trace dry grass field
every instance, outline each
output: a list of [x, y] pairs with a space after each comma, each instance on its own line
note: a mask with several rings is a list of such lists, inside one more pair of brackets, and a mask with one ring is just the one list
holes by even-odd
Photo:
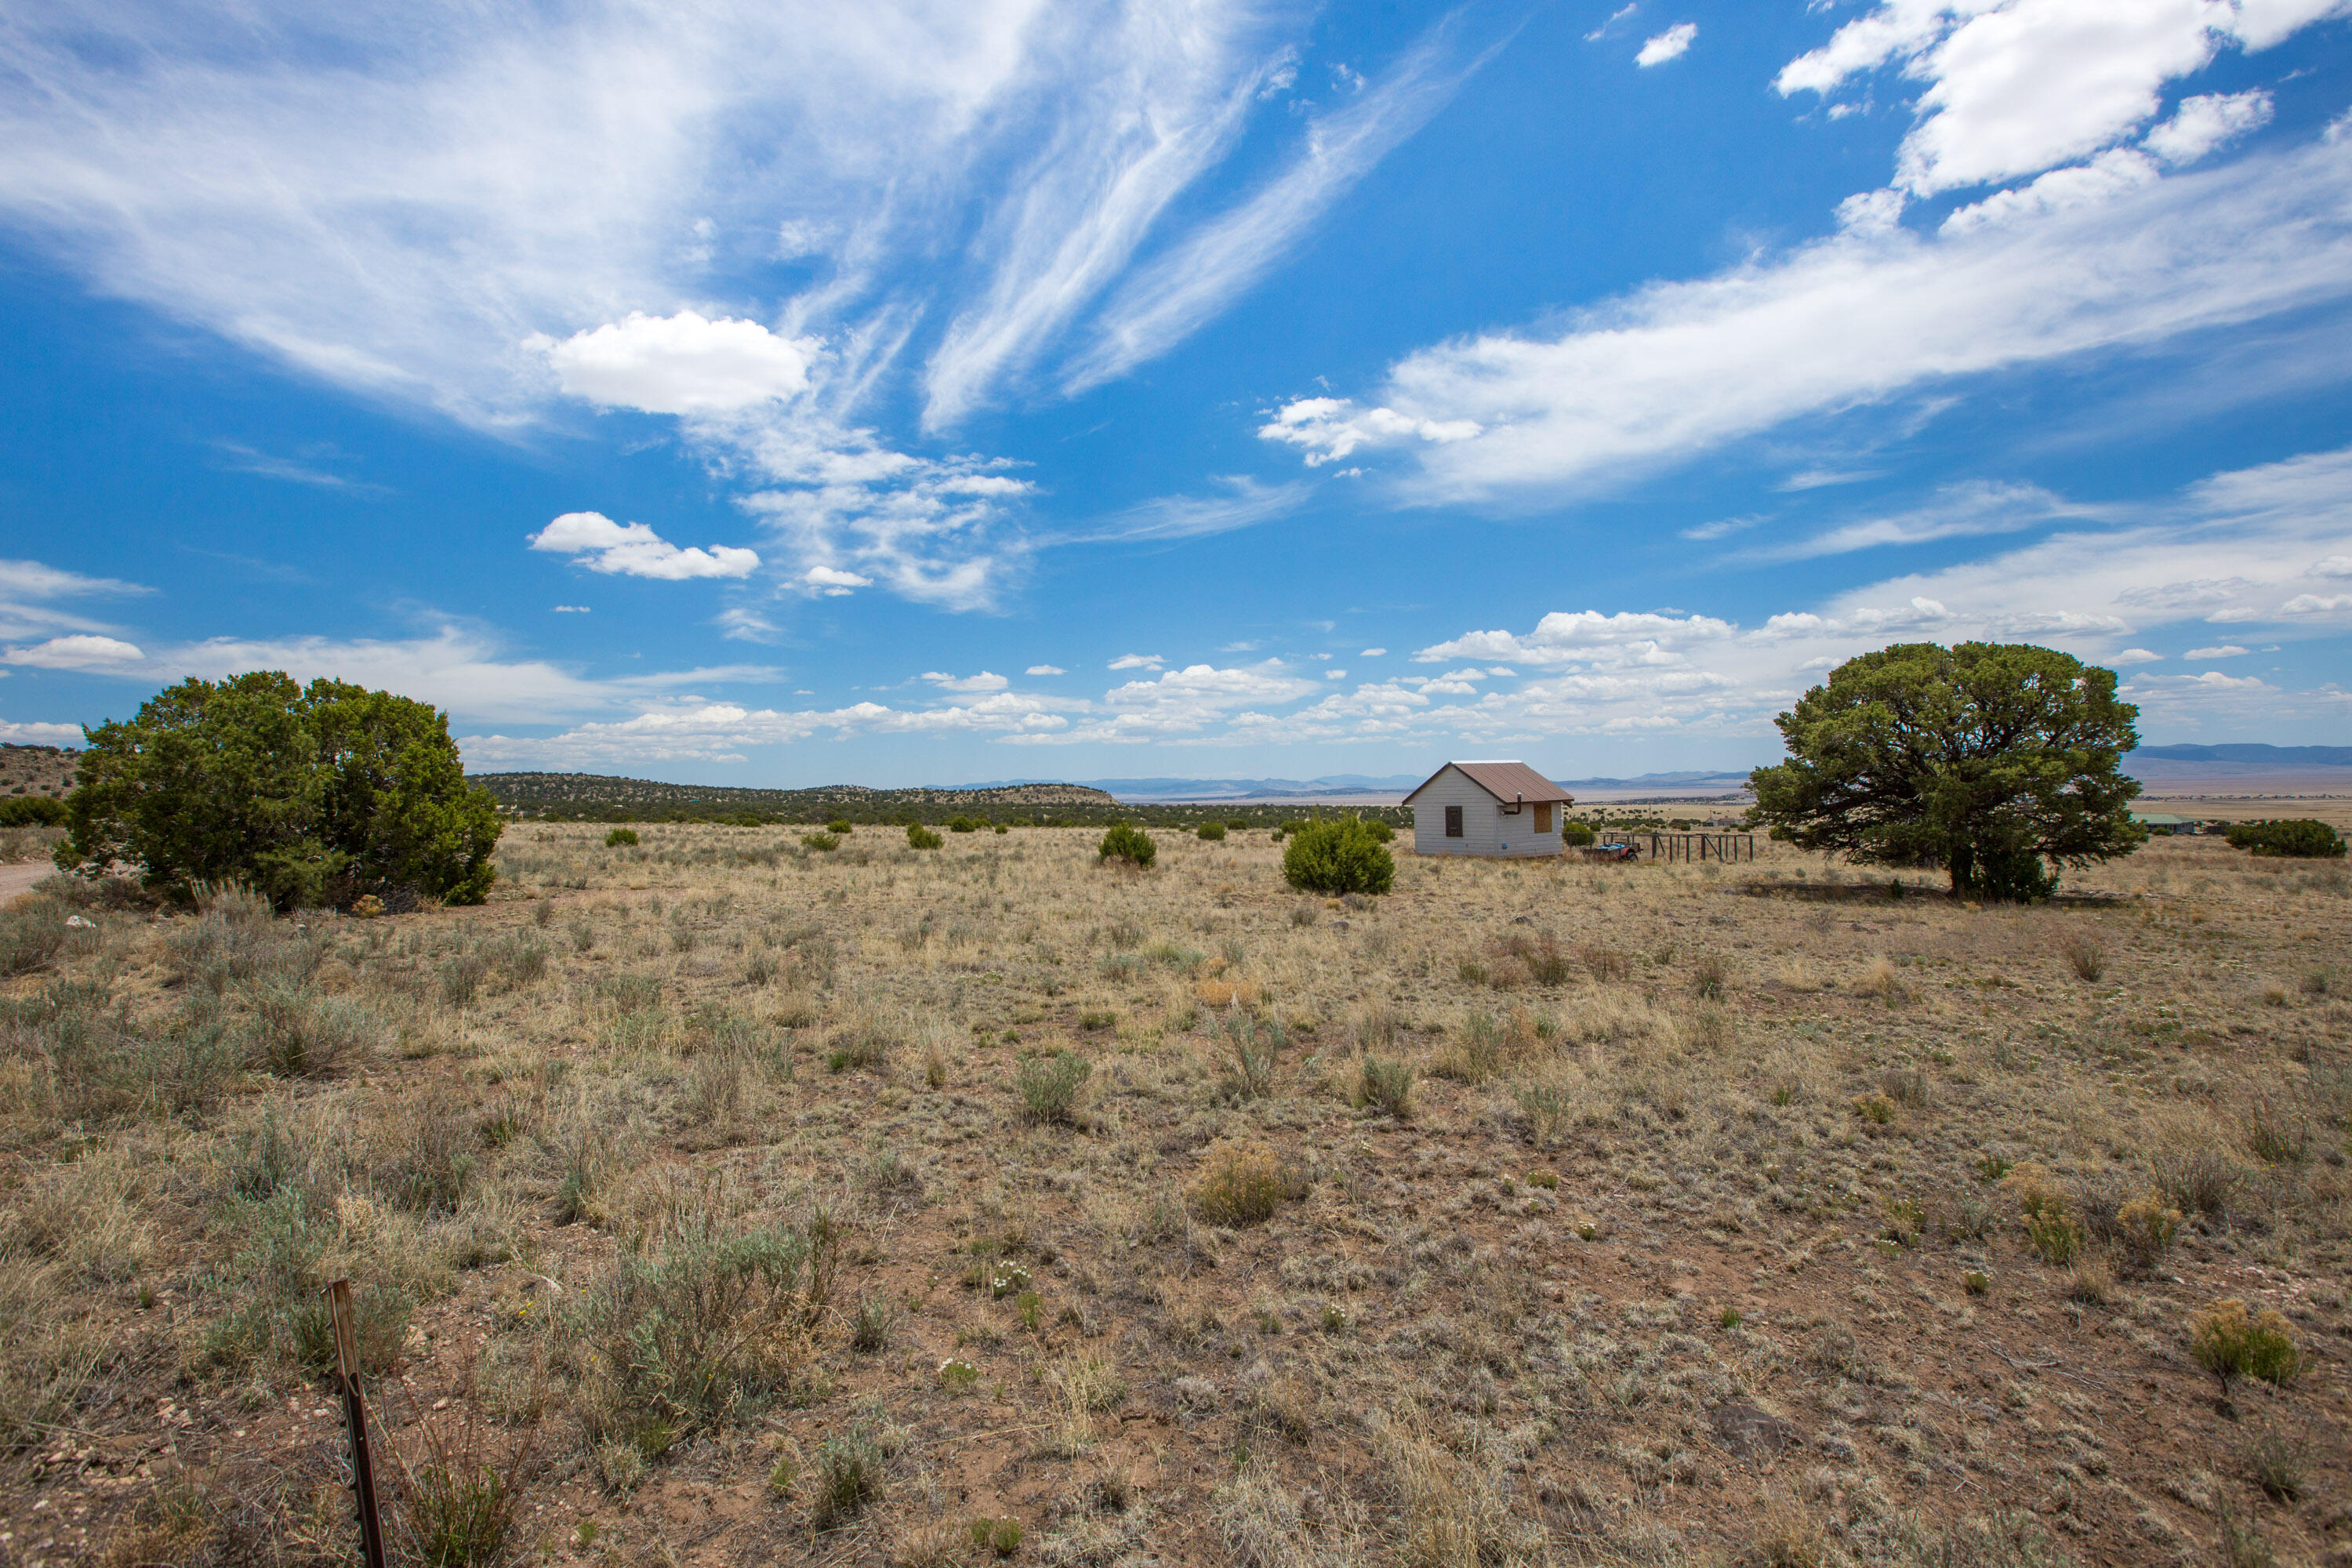
[[640, 847], [606, 849], [598, 826], [514, 827], [487, 909], [278, 919], [232, 895], [194, 916], [47, 890], [9, 912], [0, 1044], [0, 1564], [312, 1563], [352, 1560], [339, 1418], [320, 1387], [321, 1282], [356, 1282], [399, 1547], [410, 1561], [611, 1563], [2351, 1563], [2352, 882], [2341, 865], [2252, 861], [2213, 840], [2161, 840], [2037, 908], [1975, 910], [1769, 847], [1753, 867], [1432, 862], [1402, 853], [1394, 895], [1336, 903], [1289, 892], [1264, 834], [1209, 844], [1160, 832], [1155, 869], [1098, 866], [1088, 832], [954, 835], [930, 853], [869, 827], [824, 853], [786, 830], [642, 826]]

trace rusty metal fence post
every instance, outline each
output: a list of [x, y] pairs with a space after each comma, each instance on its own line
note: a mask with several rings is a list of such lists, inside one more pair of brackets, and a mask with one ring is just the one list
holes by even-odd
[[377, 1503], [373, 1471], [361, 1382], [361, 1369], [349, 1279], [337, 1279], [326, 1287], [335, 1347], [336, 1380], [342, 1401], [350, 1448], [352, 1480], [358, 1511], [364, 1568], [385, 1568], [386, 1562]]

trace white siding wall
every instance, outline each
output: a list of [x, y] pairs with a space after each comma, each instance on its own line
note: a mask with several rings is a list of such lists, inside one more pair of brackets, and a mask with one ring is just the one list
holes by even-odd
[[[1559, 854], [1564, 808], [1554, 804], [1551, 833], [1535, 832], [1536, 808], [1526, 805], [1515, 815], [1507, 814], [1492, 795], [1450, 765], [1413, 797], [1415, 852], [1423, 855], [1537, 856]], [[1447, 838], [1444, 832], [1445, 807], [1451, 804], [1463, 806], [1464, 837]]]

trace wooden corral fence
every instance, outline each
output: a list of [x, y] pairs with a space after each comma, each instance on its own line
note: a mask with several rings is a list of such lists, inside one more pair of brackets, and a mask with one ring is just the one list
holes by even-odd
[[1601, 835], [1601, 847], [1626, 846], [1640, 853], [1645, 839], [1648, 856], [1654, 859], [1732, 862], [1754, 860], [1754, 837], [1753, 833], [1664, 832], [1612, 832]]

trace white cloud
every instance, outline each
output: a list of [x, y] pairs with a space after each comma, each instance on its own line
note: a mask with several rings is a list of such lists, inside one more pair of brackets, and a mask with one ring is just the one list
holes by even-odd
[[2316, 577], [2332, 578], [2352, 578], [2352, 555], [2334, 554], [2315, 562], [2309, 569], [2310, 574]]
[[741, 762], [747, 747], [803, 742], [822, 734], [965, 734], [1003, 739], [1050, 735], [1069, 726], [1071, 721], [1046, 700], [998, 692], [969, 701], [931, 709], [899, 709], [866, 701], [830, 710], [752, 710], [732, 703], [688, 702], [656, 709], [620, 721], [585, 722], [547, 739], [491, 734], [460, 737], [461, 747], [469, 766], [528, 764], [560, 765], [658, 761]]
[[1341, 680], [1347, 679], [1348, 671], [1342, 668], [1331, 668], [1323, 672], [1325, 679], [1328, 680]]
[[[1478, 631], [1419, 650], [1412, 657], [1419, 662], [1440, 662], [1465, 657], [1544, 665], [1642, 662], [1671, 656], [1676, 648], [1729, 638], [1736, 628], [1727, 621], [1697, 615], [1685, 616], [1630, 612], [1609, 614], [1590, 611], [1549, 613], [1525, 637], [1503, 631]], [[1482, 672], [1469, 669], [1445, 679], [1479, 679]]]
[[721, 629], [721, 636], [729, 639], [758, 643], [772, 643], [782, 637], [782, 630], [761, 613], [748, 606], [739, 605], [726, 607], [711, 622]]
[[529, 540], [532, 550], [590, 557], [584, 563], [597, 573], [675, 581], [700, 578], [739, 578], [747, 576], [760, 565], [759, 554], [746, 548], [723, 546], [681, 548], [662, 540], [651, 528], [641, 523], [618, 524], [598, 512], [563, 513]]
[[220, 637], [139, 650], [114, 638], [117, 647], [71, 666], [96, 674], [159, 686], [194, 676], [215, 679], [256, 669], [281, 669], [304, 682], [320, 678], [339, 679], [428, 701], [464, 720], [541, 724], [569, 716], [638, 707], [683, 689], [775, 679], [777, 671], [766, 666], [719, 666], [602, 679], [585, 677], [547, 660], [510, 658], [499, 638], [476, 628], [446, 620], [427, 635], [405, 638], [342, 638], [306, 636], [265, 639]]
[[976, 675], [960, 678], [945, 672], [927, 671], [919, 678], [943, 690], [962, 693], [982, 693], [1004, 690], [1010, 684], [1008, 678], [983, 669]]
[[1321, 689], [1316, 683], [1287, 674], [1277, 661], [1269, 660], [1256, 666], [1222, 668], [1203, 663], [1165, 671], [1155, 679], [1132, 681], [1107, 692], [1102, 703], [1106, 714], [1075, 723], [1067, 732], [1035, 738], [1056, 744], [1087, 741], [1130, 742], [1202, 732], [1236, 711], [1287, 703]]
[[583, 614], [591, 613], [590, 607], [583, 605], [558, 605], [551, 607], [551, 613]]
[[2050, 214], [2100, 205], [2132, 190], [2155, 184], [2162, 176], [2154, 160], [2131, 149], [2111, 149], [2084, 164], [2054, 170], [2019, 188], [2000, 192], [1978, 203], [1953, 210], [1940, 226], [1945, 234], [1959, 234], [1984, 227], [2003, 226]]
[[10, 648], [0, 654], [0, 660], [9, 664], [58, 670], [106, 669], [141, 661], [146, 657], [138, 646], [107, 636], [76, 634], [55, 637], [29, 647]]
[[113, 579], [90, 577], [34, 561], [0, 559], [0, 639], [31, 638], [58, 632], [101, 633], [109, 629], [104, 624], [59, 608], [57, 601], [75, 598], [134, 596], [152, 592], [142, 585]]
[[1898, 158], [1898, 182], [1919, 195], [2032, 174], [2096, 151], [2154, 115], [2163, 82], [2200, 68], [2212, 58], [2211, 8], [2207, 0], [2015, 0], [2011, 5], [1969, 18], [1916, 65], [1931, 85], [1920, 100], [1924, 117], [1906, 140]]
[[2107, 656], [2105, 661], [2108, 666], [2120, 667], [2159, 661], [2164, 656], [2145, 648], [2130, 647]]
[[[1928, 195], [2032, 174], [2097, 153], [2147, 122], [2158, 110], [2163, 84], [2203, 68], [2224, 40], [2263, 48], [2315, 20], [2350, 8], [2338, 0], [1890, 0], [1840, 27], [1828, 44], [1789, 63], [1775, 79], [1780, 93], [1832, 93], [1854, 77], [1902, 60], [1907, 76], [1928, 83], [1917, 104], [1918, 120], [1899, 150], [1896, 184], [1915, 195]], [[2147, 143], [2169, 162], [2188, 163], [2267, 119], [2267, 99], [2252, 93], [2190, 100]]]
[[1679, 531], [1679, 537], [1696, 542], [1706, 542], [1723, 538], [1755, 527], [1763, 519], [1753, 516], [1716, 520]]
[[1311, 491], [1304, 482], [1268, 487], [1247, 476], [1219, 476], [1215, 481], [1225, 493], [1209, 496], [1170, 496], [1156, 498], [1086, 523], [1059, 535], [1059, 542], [1145, 542], [1202, 537], [1255, 525], [1286, 514], [1306, 500]]
[[1591, 31], [1583, 35], [1584, 42], [1597, 41], [1602, 37], [1618, 23], [1633, 16], [1639, 9], [1638, 0], [1634, 0], [1614, 11]]
[[819, 565], [811, 567], [802, 574], [802, 581], [811, 588], [829, 596], [843, 596], [860, 587], [872, 586], [872, 579], [856, 573], [838, 568]]
[[2286, 600], [2279, 608], [2283, 615], [2294, 617], [2336, 615], [2352, 610], [2352, 595], [2326, 595], [2304, 594]]
[[46, 745], [79, 748], [85, 740], [81, 727], [76, 724], [33, 721], [0, 721], [0, 742], [22, 745]]
[[824, 405], [850, 369], [813, 340], [787, 341], [750, 321], [709, 321], [689, 310], [670, 318], [631, 317], [629, 323], [579, 335], [593, 375], [566, 374], [566, 389], [606, 405], [677, 416], [686, 439], [720, 477], [760, 486], [737, 499], [777, 536], [789, 554], [811, 564], [802, 584], [833, 597], [878, 581], [906, 597], [963, 610], [986, 606], [1026, 555], [1028, 542], [1006, 534], [1012, 507], [1032, 486], [1004, 472], [1008, 461], [965, 455], [932, 459], [894, 449], [870, 430], [845, 425]]
[[1369, 647], [1362, 649], [1360, 657], [1368, 658], [1384, 657], [1388, 651], [1385, 647]]
[[1636, 55], [1635, 65], [1646, 68], [1678, 58], [1689, 49], [1697, 33], [1696, 23], [1685, 22], [1673, 25], [1664, 32], [1647, 39]]
[[1028, 667], [1024, 673], [1032, 676], [1060, 676], [1067, 674], [1067, 670], [1060, 667], [1049, 664], [1040, 664]]
[[2254, 692], [2276, 689], [2257, 677], [2231, 677], [2215, 670], [2194, 675], [2137, 677], [2118, 689], [2127, 698], [2144, 702], [2205, 695], [2239, 697]]
[[[2352, 298], [2352, 141], [2173, 177], [2090, 207], [1943, 237], [1839, 235], [1697, 281], [1655, 284], [1612, 304], [1576, 314], [1557, 335], [1500, 331], [1431, 346], [1396, 363], [1381, 389], [1378, 428], [1334, 396], [1299, 400], [1260, 436], [1304, 447], [1311, 463], [1380, 445], [1403, 448], [1417, 470], [1401, 483], [1407, 502], [1465, 501], [1522, 492], [1551, 501], [1602, 490], [1638, 474], [1808, 416], [1840, 414], [1948, 384], [1954, 378], [2122, 347], [2151, 347], [2194, 332]], [[1477, 432], [1440, 445], [1427, 437], [1436, 427]]]
[[1154, 655], [1126, 654], [1111, 661], [1108, 667], [1114, 671], [1139, 668], [1159, 668], [1166, 662], [1161, 656]]
[[1482, 432], [1475, 420], [1416, 418], [1382, 405], [1359, 414], [1350, 401], [1325, 396], [1295, 401], [1278, 409], [1276, 418], [1257, 430], [1261, 438], [1284, 442], [1304, 448], [1308, 468], [1346, 458], [1361, 446], [1414, 437], [1439, 444], [1472, 439]]
[[2182, 656], [2185, 659], [2199, 660], [2208, 660], [2247, 655], [2251, 650], [2244, 647], [2231, 644], [2226, 645], [2188, 649]]
[[2180, 101], [2172, 118], [2150, 131], [2141, 144], [2168, 163], [2180, 166], [2195, 163], [2214, 151], [2270, 122], [2275, 110], [2268, 91], [2257, 89], [2232, 94], [2208, 94], [2189, 97]]
[[234, 441], [215, 440], [211, 446], [230, 459], [220, 466], [234, 471], [320, 488], [359, 493], [383, 493], [385, 487], [356, 481], [313, 463], [273, 455]]
[[2096, 510], [2072, 503], [2037, 485], [1973, 481], [1945, 488], [1930, 504], [1901, 512], [1839, 526], [1801, 540], [1744, 552], [1747, 559], [1769, 561], [1809, 559], [1878, 547], [1915, 544], [1944, 539], [2018, 531], [2062, 520], [2096, 516]]
[[2231, 0], [2232, 17], [2224, 25], [2251, 50], [2260, 50], [2274, 45], [2304, 26], [2321, 20], [2352, 15], [2352, 0]]
[[1858, 193], [1842, 199], [1835, 210], [1835, 221], [1840, 231], [1866, 236], [1886, 234], [1897, 226], [1909, 201], [1905, 192], [1891, 187]]
[[809, 390], [811, 363], [821, 346], [814, 339], [787, 340], [754, 321], [722, 318], [712, 321], [690, 310], [663, 319], [633, 310], [624, 321], [581, 331], [562, 342], [536, 333], [525, 344], [544, 355], [565, 393], [607, 406], [672, 415], [735, 410], [770, 400], [791, 399]]

